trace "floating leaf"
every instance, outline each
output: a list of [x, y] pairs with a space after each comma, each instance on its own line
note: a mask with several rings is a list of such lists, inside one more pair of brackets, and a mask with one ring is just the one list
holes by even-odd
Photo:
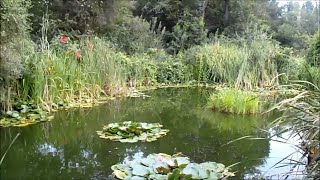
[[17, 111], [13, 111], [10, 116], [14, 118], [16, 118], [20, 116], [18, 112]]
[[122, 180], [126, 178], [127, 176], [128, 175], [124, 172], [119, 170], [114, 170], [114, 174], [117, 178]]
[[32, 103], [20, 102], [19, 102], [14, 105], [14, 111], [7, 111], [5, 114], [5, 118], [3, 118], [0, 122], [0, 127], [8, 127], [12, 126], [17, 127], [23, 127], [40, 122], [44, 122], [49, 121], [54, 117], [52, 116], [48, 117], [47, 112], [41, 109], [40, 109], [36, 106], [32, 105]]
[[149, 171], [147, 167], [142, 165], [137, 165], [133, 167], [132, 174], [138, 176], [146, 177], [149, 173]]
[[194, 163], [191, 163], [187, 165], [182, 171], [183, 174], [188, 175], [192, 175], [190, 176], [194, 179], [200, 179], [199, 176], [199, 169], [198, 165]]
[[161, 129], [162, 125], [158, 123], [141, 123], [129, 121], [124, 121], [126, 122], [115, 123], [107, 124], [109, 125], [103, 127], [102, 131], [97, 131], [97, 135], [98, 134], [100, 138], [113, 140], [114, 141], [119, 141], [125, 143], [134, 143], [138, 141], [150, 142], [154, 141], [163, 136], [166, 135], [169, 130], [165, 129]]
[[132, 180], [147, 180], [143, 177], [137, 176], [133, 176], [129, 179]]
[[168, 175], [158, 174], [153, 174], [149, 176], [149, 179], [162, 180], [167, 180], [168, 179]]
[[132, 161], [128, 161], [124, 164], [118, 164], [111, 167], [114, 172], [115, 177], [115, 171], [120, 171], [127, 175], [126, 179], [133, 179], [131, 180], [140, 179], [155, 179], [159, 180], [164, 179], [172, 180], [185, 179], [203, 179], [216, 180], [225, 178], [230, 176], [234, 176], [233, 172], [229, 172], [227, 168], [222, 164], [213, 162], [207, 162], [199, 164], [197, 163], [191, 163], [188, 157], [179, 156], [182, 154], [177, 154], [172, 156], [162, 153], [157, 154], [151, 154], [144, 158], [136, 159]]

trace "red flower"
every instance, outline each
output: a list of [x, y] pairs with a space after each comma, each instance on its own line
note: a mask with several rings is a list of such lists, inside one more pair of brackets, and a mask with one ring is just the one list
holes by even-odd
[[60, 42], [62, 43], [66, 43], [66, 42], [68, 39], [67, 35], [62, 35], [60, 38]]

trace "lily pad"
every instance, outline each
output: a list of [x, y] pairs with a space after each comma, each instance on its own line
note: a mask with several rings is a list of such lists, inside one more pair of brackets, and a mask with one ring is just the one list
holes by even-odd
[[161, 129], [162, 125], [158, 123], [141, 123], [129, 121], [124, 121], [126, 122], [115, 123], [107, 124], [109, 125], [103, 127], [102, 131], [97, 131], [97, 133], [100, 138], [107, 139], [115, 141], [119, 141], [123, 143], [134, 143], [139, 141], [148, 142], [152, 142], [165, 135], [170, 131], [166, 129]]
[[133, 167], [132, 174], [136, 176], [139, 176], [146, 177], [149, 173], [148, 167], [141, 165], [137, 165]]
[[39, 108], [31, 103], [22, 102], [18, 102], [13, 106], [13, 110], [11, 111], [7, 111], [2, 118], [0, 122], [0, 127], [24, 127], [33, 124], [50, 121], [53, 117], [54, 116], [48, 116], [48, 112]]
[[[119, 179], [130, 179], [134, 180], [139, 179], [152, 179], [163, 180], [167, 179], [171, 180], [184, 179], [203, 179], [214, 180], [225, 179], [228, 177], [235, 175], [231, 172], [223, 164], [214, 162], [205, 162], [200, 164], [196, 163], [190, 162], [189, 158], [182, 155], [178, 154], [172, 156], [164, 153], [160, 153], [158, 154], [151, 154], [144, 158], [140, 158], [130, 161], [126, 161], [122, 164], [117, 164], [111, 167], [114, 176]], [[118, 172], [122, 170], [122, 173]]]
[[186, 165], [190, 163], [190, 161], [188, 157], [178, 157], [174, 158], [174, 160], [177, 166], [182, 167], [180, 166]]
[[126, 178], [127, 176], [128, 175], [124, 172], [119, 170], [114, 170], [114, 174], [117, 178], [122, 180]]

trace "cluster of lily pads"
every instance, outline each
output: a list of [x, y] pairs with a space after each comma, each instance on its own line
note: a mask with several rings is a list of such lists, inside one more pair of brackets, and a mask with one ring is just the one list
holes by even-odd
[[181, 155], [182, 154], [171, 155], [160, 153], [158, 154], [151, 154], [144, 158], [137, 160], [137, 159], [123, 163], [114, 165], [110, 168], [113, 170], [113, 176], [118, 179], [127, 180], [138, 180], [151, 179], [162, 180], [195, 179], [200, 179], [217, 180], [232, 176], [234, 176], [234, 173], [230, 172], [227, 167], [220, 163], [212, 162], [196, 163], [192, 163], [189, 158]]
[[50, 121], [53, 117], [54, 116], [48, 116], [48, 112], [36, 106], [32, 103], [22, 102], [15, 104], [12, 111], [8, 111], [4, 113], [4, 117], [0, 119], [0, 127], [8, 127], [13, 126], [18, 127], [22, 127], [37, 123], [42, 122]]
[[162, 125], [158, 123], [144, 123], [128, 121], [124, 121], [126, 122], [115, 123], [107, 124], [109, 125], [103, 127], [102, 131], [97, 131], [97, 135], [98, 134], [100, 138], [123, 142], [134, 143], [139, 141], [150, 142], [154, 141], [161, 137], [165, 135], [170, 131], [166, 129], [162, 129]]

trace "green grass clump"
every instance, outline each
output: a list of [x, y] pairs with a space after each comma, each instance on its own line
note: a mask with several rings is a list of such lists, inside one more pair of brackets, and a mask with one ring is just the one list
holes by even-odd
[[217, 92], [218, 93], [214, 93], [209, 97], [208, 107], [214, 109], [224, 112], [239, 114], [255, 114], [260, 112], [261, 108], [261, 103], [258, 96], [253, 92], [249, 91], [245, 91], [237, 89], [222, 89]]

